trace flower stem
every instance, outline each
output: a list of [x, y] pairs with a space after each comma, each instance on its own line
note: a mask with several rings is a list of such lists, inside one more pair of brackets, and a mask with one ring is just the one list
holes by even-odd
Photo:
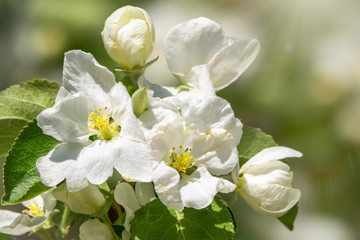
[[67, 204], [64, 204], [64, 209], [60, 225], [61, 235], [62, 233], [62, 238], [64, 239], [67, 234], [69, 229], [69, 225], [66, 223], [68, 223], [68, 219], [70, 215], [70, 210]]

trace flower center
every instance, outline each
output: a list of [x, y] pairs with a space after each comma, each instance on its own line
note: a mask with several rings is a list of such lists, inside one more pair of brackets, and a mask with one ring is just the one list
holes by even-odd
[[[102, 108], [99, 108], [97, 112], [98, 113], [93, 112], [90, 114], [90, 118], [88, 119], [91, 123], [88, 127], [96, 132], [96, 134], [91, 136], [90, 135], [90, 140], [102, 139], [103, 140], [110, 140], [113, 138], [118, 136], [120, 132], [121, 128], [121, 127], [116, 124], [110, 114], [111, 113], [104, 113], [102, 112]], [[105, 107], [104, 107], [105, 112], [109, 108]]]
[[179, 148], [177, 152], [175, 147], [172, 147], [172, 150], [169, 156], [169, 160], [167, 165], [174, 168], [175, 169], [180, 173], [186, 173], [188, 169], [194, 166], [195, 166], [195, 162], [193, 160], [193, 156], [190, 155], [191, 149], [192, 148], [187, 148], [184, 150], [181, 145]]
[[21, 212], [23, 213], [27, 213], [29, 215], [34, 216], [32, 217], [39, 216], [43, 216], [45, 215], [44, 208], [41, 206], [35, 201], [33, 204], [29, 204], [26, 206], [30, 209], [26, 209]]

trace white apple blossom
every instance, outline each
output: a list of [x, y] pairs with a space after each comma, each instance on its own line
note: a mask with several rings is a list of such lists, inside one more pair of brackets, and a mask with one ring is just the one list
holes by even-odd
[[47, 109], [40, 113], [37, 118], [38, 124], [44, 133], [53, 137], [62, 142], [46, 155], [38, 159], [36, 165], [43, 183], [48, 186], [55, 186], [65, 179], [69, 191], [77, 191], [83, 189], [90, 183], [98, 185], [106, 181], [112, 174], [114, 168], [128, 181], [151, 181], [151, 170], [145, 138], [138, 121], [133, 113], [131, 99], [122, 83], [116, 83], [114, 76], [108, 69], [98, 64], [92, 55], [78, 50], [73, 50], [65, 54], [63, 77], [63, 85], [60, 89], [53, 107]]
[[197, 66], [205, 65], [206, 67], [214, 89], [218, 91], [224, 88], [236, 80], [249, 66], [255, 58], [260, 49], [258, 40], [254, 39], [237, 39], [226, 36], [221, 26], [213, 21], [204, 17], [200, 17], [179, 24], [170, 29], [165, 38], [164, 45], [164, 52], [169, 67], [172, 73], [185, 85], [197, 88], [201, 83], [202, 79], [189, 77]]
[[263, 150], [254, 156], [241, 167], [239, 172], [238, 191], [248, 204], [256, 211], [264, 215], [274, 217], [280, 217], [293, 207], [298, 201], [301, 195], [300, 190], [293, 188], [292, 184], [293, 174], [290, 170], [290, 166], [279, 160], [290, 157], [301, 157], [302, 153], [286, 147], [272, 147]]
[[10, 211], [6, 210], [0, 210], [0, 232], [3, 233], [12, 235], [19, 236], [31, 231], [35, 230], [40, 227], [46, 228], [51, 226], [45, 226], [48, 219], [50, 215], [53, 211], [55, 207], [56, 203], [56, 199], [52, 195], [50, 190], [30, 200], [26, 201], [22, 203], [27, 209], [20, 213]]
[[148, 13], [139, 7], [126, 6], [121, 8], [120, 8], [113, 13], [107, 18], [102, 35], [105, 48], [110, 57], [124, 68], [128, 70], [132, 70], [135, 68], [143, 66], [145, 61], [150, 55], [153, 49], [155, 34], [154, 28]]
[[[191, 207], [197, 209], [201, 209], [206, 207], [212, 202], [215, 195], [219, 192], [227, 193], [235, 190], [236, 186], [230, 182], [220, 177], [215, 177], [211, 174], [218, 175], [228, 174], [235, 166], [238, 159], [236, 146], [234, 137], [224, 129], [218, 128], [212, 128], [207, 132], [201, 132], [201, 129], [194, 123], [188, 123], [177, 117], [170, 117], [155, 125], [148, 135], [150, 153], [153, 169], [153, 180], [156, 192], [160, 200], [167, 206], [176, 210], [180, 210], [186, 207]], [[204, 128], [204, 124], [199, 125]], [[201, 121], [206, 119], [197, 119]]]

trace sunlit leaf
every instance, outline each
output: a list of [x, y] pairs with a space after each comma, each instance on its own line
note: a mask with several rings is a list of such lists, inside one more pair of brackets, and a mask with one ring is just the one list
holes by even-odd
[[34, 79], [36, 80], [27, 81], [10, 87], [1, 92], [0, 93], [0, 156], [4, 156], [7, 153], [21, 129], [34, 119], [41, 111], [52, 106], [53, 104], [60, 86], [58, 83], [44, 79]]
[[216, 196], [209, 207], [199, 210], [190, 208], [186, 208], [182, 211], [176, 211], [168, 208], [162, 204], [160, 200], [155, 200], [147, 204], [135, 212], [135, 216], [131, 222], [131, 239], [148, 240], [156, 239], [199, 240], [223, 240], [232, 239], [235, 229], [232, 217], [228, 209], [222, 201], [220, 197]]

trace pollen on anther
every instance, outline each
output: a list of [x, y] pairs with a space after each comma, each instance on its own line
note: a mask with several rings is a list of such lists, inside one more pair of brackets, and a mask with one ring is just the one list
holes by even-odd
[[107, 108], [109, 107], [104, 107], [105, 110], [109, 109]]
[[102, 108], [100, 107], [97, 109], [100, 111], [102, 111]]
[[[195, 164], [195, 162], [194, 162], [190, 165], [194, 166]], [[191, 159], [192, 159], [192, 158], [191, 157]]]
[[192, 156], [188, 157], [192, 160], [194, 157]]
[[172, 147], [173, 152], [175, 149], [175, 147]]
[[192, 151], [192, 148], [189, 148], [188, 151]]
[[180, 144], [179, 148], [181, 149], [182, 147]]

